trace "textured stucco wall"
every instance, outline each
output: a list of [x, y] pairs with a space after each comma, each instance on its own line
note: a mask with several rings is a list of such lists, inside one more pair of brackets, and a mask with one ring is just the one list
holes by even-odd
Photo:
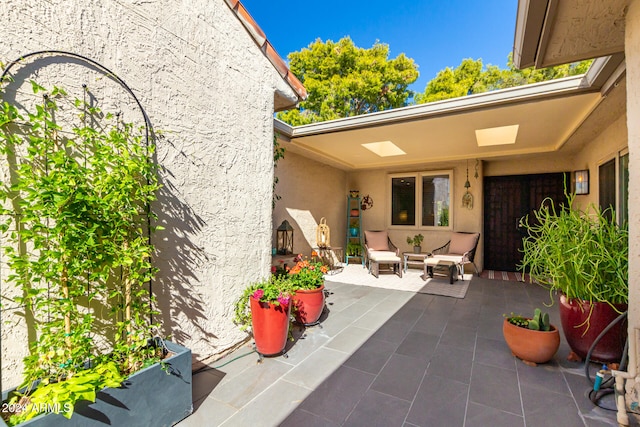
[[[625, 48], [627, 72], [627, 120], [629, 155], [630, 168], [629, 173], [629, 186], [631, 190], [629, 196], [629, 312], [628, 316], [630, 339], [634, 341], [631, 348], [636, 347], [636, 352], [630, 351], [630, 366], [635, 366], [636, 373], [640, 372], [640, 359], [637, 354], [640, 349], [637, 340], [636, 329], [640, 328], [640, 193], [632, 190], [639, 188], [640, 182], [640, 131], [640, 1], [632, 0], [626, 18]], [[632, 396], [634, 401], [638, 403], [638, 395]]]
[[350, 172], [348, 187], [360, 190], [360, 194], [364, 195], [368, 194], [374, 199], [374, 207], [363, 214], [363, 226], [365, 230], [383, 230], [388, 229], [391, 240], [401, 251], [411, 251], [413, 247], [406, 242], [407, 237], [420, 233], [424, 235], [423, 251], [431, 250], [440, 246], [448, 241], [452, 230], [442, 230], [392, 227], [388, 227], [388, 219], [391, 196], [389, 193], [388, 174], [407, 172], [442, 171], [453, 170], [453, 180], [451, 184], [452, 196], [451, 218], [453, 231], [481, 232], [481, 239], [475, 261], [481, 270], [483, 263], [482, 219], [483, 212], [482, 208], [483, 192], [482, 182], [483, 174], [483, 162], [478, 162], [478, 178], [474, 178], [475, 170], [475, 161], [471, 159], [468, 163], [469, 170], [470, 192], [474, 197], [473, 209], [469, 210], [462, 207], [462, 197], [465, 192], [465, 188], [467, 161], [442, 164], [429, 165], [423, 168], [415, 167], [407, 169], [373, 170]]
[[[194, 0], [182, 3], [165, 0], [5, 0], [0, 3], [0, 61], [7, 62], [29, 52], [46, 49], [71, 51], [93, 59], [111, 69], [131, 87], [148, 113], [155, 128], [164, 132], [165, 137], [158, 142], [157, 159], [161, 167], [160, 180], [164, 186], [153, 209], [166, 229], [153, 237], [160, 274], [153, 286], [158, 298], [164, 332], [177, 342], [192, 348], [195, 358], [207, 358], [233, 346], [246, 337], [232, 322], [233, 302], [248, 283], [268, 274], [270, 264], [273, 109], [274, 91], [293, 97], [293, 91], [280, 77], [223, 0]], [[18, 326], [2, 324], [3, 388], [16, 384], [20, 370]], [[73, 83], [75, 70], [63, 66], [54, 73], [39, 72], [52, 85], [60, 80]]]
[[[279, 181], [275, 193], [282, 197], [276, 204], [273, 214], [273, 227], [272, 246], [276, 244], [276, 229], [286, 218], [294, 229], [294, 239], [293, 248], [295, 253], [301, 253], [308, 256], [315, 245], [317, 226], [323, 216], [330, 229], [330, 245], [344, 248], [346, 223], [346, 173], [341, 170], [291, 152], [287, 151], [284, 158], [279, 161], [276, 171]], [[283, 148], [287, 149], [287, 143], [282, 143]]]

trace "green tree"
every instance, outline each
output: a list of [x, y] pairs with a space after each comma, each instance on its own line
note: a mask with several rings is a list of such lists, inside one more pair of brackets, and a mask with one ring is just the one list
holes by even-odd
[[358, 115], [405, 106], [413, 93], [407, 87], [418, 78], [417, 68], [413, 60], [400, 53], [395, 59], [388, 59], [390, 46], [377, 42], [369, 49], [357, 48], [349, 37], [344, 37], [336, 43], [330, 40], [323, 42], [319, 39], [300, 51], [289, 53], [290, 70], [297, 76], [307, 89], [308, 97], [297, 109], [279, 113], [278, 118], [292, 125], [299, 125]]
[[488, 65], [484, 67], [481, 59], [474, 60], [469, 58], [463, 59], [460, 65], [454, 69], [448, 67], [438, 73], [435, 78], [428, 82], [424, 92], [415, 95], [415, 103], [420, 104], [453, 98], [500, 89], [519, 86], [581, 74], [587, 71], [592, 61], [588, 60], [542, 69], [529, 68], [520, 70], [514, 66], [511, 53], [509, 54], [507, 68], [503, 69], [493, 65]]

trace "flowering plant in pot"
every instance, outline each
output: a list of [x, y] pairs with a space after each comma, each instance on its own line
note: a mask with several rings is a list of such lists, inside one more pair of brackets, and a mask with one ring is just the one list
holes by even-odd
[[303, 257], [301, 253], [295, 258], [296, 264], [288, 270], [288, 278], [295, 292], [293, 296], [294, 302], [294, 314], [297, 322], [306, 325], [314, 324], [318, 322], [324, 308], [325, 301], [324, 286], [324, 276], [328, 271], [328, 267], [319, 261], [317, 253], [313, 250], [311, 259]]
[[289, 321], [293, 289], [288, 277], [272, 275], [268, 278], [252, 284], [244, 290], [240, 297], [235, 302], [235, 313], [234, 322], [239, 325], [242, 330], [246, 330], [250, 328], [253, 335], [258, 353], [265, 355], [273, 355], [281, 353], [285, 348], [289, 327]]
[[503, 333], [505, 340], [513, 355], [523, 360], [526, 364], [534, 366], [538, 363], [546, 363], [553, 357], [559, 348], [560, 340], [558, 329], [554, 325], [550, 324], [548, 313], [544, 313], [537, 307], [532, 318], [512, 314], [504, 319], [503, 326]]
[[[621, 226], [616, 223], [614, 212], [609, 209], [603, 210], [591, 205], [585, 210], [574, 208], [575, 195], [567, 195], [567, 203], [556, 208], [550, 199], [546, 199], [538, 210], [534, 211], [533, 218], [523, 217], [520, 225], [530, 233], [523, 240], [523, 259], [519, 269], [529, 273], [532, 279], [560, 294], [560, 313], [564, 333], [571, 348], [579, 357], [584, 358], [595, 339], [608, 325], [627, 309], [628, 295], [628, 232], [626, 224]], [[618, 322], [617, 327], [610, 330], [596, 346], [593, 352], [594, 360], [608, 362], [620, 360], [626, 336], [626, 324]]]

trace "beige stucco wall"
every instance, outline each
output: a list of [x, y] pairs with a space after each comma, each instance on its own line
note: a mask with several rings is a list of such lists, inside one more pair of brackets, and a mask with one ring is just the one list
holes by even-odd
[[[406, 238], [419, 233], [423, 234], [425, 238], [422, 245], [424, 251], [432, 250], [446, 243], [449, 239], [451, 231], [483, 232], [482, 212], [483, 189], [482, 185], [483, 171], [483, 162], [478, 163], [478, 178], [474, 178], [475, 170], [475, 160], [469, 160], [469, 179], [471, 186], [469, 190], [474, 199], [473, 209], [469, 210], [462, 207], [462, 197], [465, 192], [464, 184], [466, 180], [466, 172], [467, 162], [454, 162], [401, 169], [355, 171], [348, 174], [348, 187], [359, 190], [361, 195], [370, 195], [374, 201], [373, 208], [363, 213], [363, 230], [388, 230], [392, 242], [402, 251], [411, 251], [413, 247], [406, 242]], [[450, 216], [452, 223], [452, 228], [442, 230], [396, 227], [389, 226], [389, 209], [391, 199], [388, 174], [405, 172], [445, 171], [453, 169], [452, 196], [452, 204]], [[482, 249], [483, 243], [482, 234], [475, 260], [478, 267], [482, 269]]]
[[[246, 337], [232, 322], [233, 302], [247, 284], [269, 273], [272, 217], [271, 203], [273, 112], [274, 91], [294, 98], [291, 88], [283, 81], [223, 0], [196, 0], [185, 3], [163, 0], [138, 1], [124, 0], [3, 0], [0, 5], [0, 61], [7, 62], [30, 52], [46, 49], [71, 51], [88, 57], [111, 69], [133, 89], [149, 115], [155, 129], [164, 131], [165, 138], [159, 141], [156, 157], [161, 167], [160, 179], [164, 187], [152, 208], [166, 229], [154, 236], [153, 241], [157, 247], [156, 262], [161, 271], [152, 286], [158, 297], [164, 335], [191, 348], [196, 359], [207, 358], [233, 346]], [[14, 385], [19, 381], [21, 353], [17, 349], [26, 347], [19, 325], [7, 324], [3, 313], [2, 338], [2, 388]], [[67, 69], [64, 65], [52, 73], [40, 69], [38, 76], [47, 85], [58, 84], [77, 91], [81, 82], [75, 68]]]
[[[640, 193], [634, 191], [640, 184], [640, 154], [640, 1], [634, 0], [630, 2], [626, 18], [625, 47], [627, 74], [627, 124], [630, 168], [629, 173], [629, 186], [631, 190], [629, 196], [629, 287], [629, 336], [631, 340], [630, 363], [631, 369], [635, 369], [636, 373], [640, 372], [638, 353], [639, 348], [635, 331], [640, 327]], [[637, 402], [638, 396], [630, 396]]]
[[608, 127], [603, 129], [601, 133], [585, 146], [583, 150], [576, 156], [573, 162], [573, 169], [588, 169], [590, 178], [589, 181], [589, 195], [577, 196], [576, 201], [580, 208], [585, 208], [592, 203], [596, 207], [598, 203], [599, 186], [598, 169], [600, 165], [612, 159], [621, 151], [627, 148], [627, 118], [624, 114]]
[[[346, 233], [346, 197], [348, 193], [346, 185], [346, 173], [342, 170], [321, 163], [290, 151], [286, 151], [284, 159], [279, 161], [276, 171], [279, 181], [275, 193], [281, 196], [273, 212], [273, 225], [272, 246], [276, 244], [276, 229], [286, 218], [294, 229], [294, 238], [293, 249], [296, 254], [310, 255], [312, 247], [316, 246], [316, 234], [317, 226], [324, 216], [330, 229], [330, 242], [332, 246], [344, 248]], [[287, 142], [281, 142], [282, 146], [287, 150]]]

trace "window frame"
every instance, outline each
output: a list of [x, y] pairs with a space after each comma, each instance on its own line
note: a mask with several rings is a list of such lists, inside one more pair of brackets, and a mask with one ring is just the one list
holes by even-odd
[[[600, 198], [602, 190], [600, 187], [600, 168], [604, 165], [614, 160], [614, 176], [615, 180], [614, 187], [614, 206], [616, 218], [616, 222], [620, 224], [622, 219], [628, 221], [628, 199], [624, 204], [621, 199], [622, 195], [622, 174], [621, 161], [622, 157], [629, 155], [629, 148], [625, 148], [616, 152], [612, 155], [603, 159], [597, 163], [596, 168], [598, 175], [598, 184], [597, 205], [601, 207], [601, 202]], [[625, 205], [627, 210], [626, 214], [627, 218], [622, 218], [621, 212]], [[627, 195], [629, 191], [628, 181], [626, 182]]]
[[[440, 230], [444, 231], [453, 229], [454, 207], [453, 198], [454, 184], [454, 169], [445, 169], [441, 170], [416, 171], [393, 173], [387, 174], [386, 220], [387, 229], [404, 230]], [[423, 187], [423, 177], [428, 176], [441, 176], [444, 175], [448, 176], [449, 182], [449, 222], [447, 226], [428, 226], [422, 225]], [[393, 188], [392, 183], [394, 178], [415, 178], [415, 225], [396, 225], [392, 224], [393, 212]]]

